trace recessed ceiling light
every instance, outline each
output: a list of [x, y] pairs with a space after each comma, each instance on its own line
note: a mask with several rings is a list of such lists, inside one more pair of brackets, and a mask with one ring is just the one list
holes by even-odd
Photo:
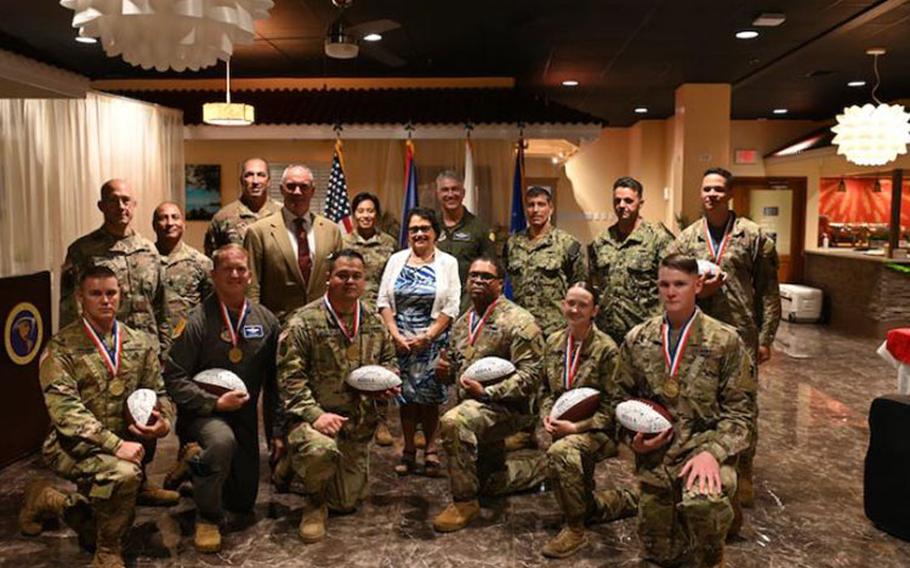
[[648, 113], [648, 108], [646, 107], [635, 107], [634, 112], [638, 114], [643, 114]]
[[783, 115], [788, 113], [788, 109], [784, 108], [777, 108], [772, 111], [772, 113], [778, 115]]
[[83, 36], [76, 36], [75, 41], [82, 43], [88, 44], [92, 44], [97, 43], [97, 39], [93, 37]]
[[383, 36], [377, 33], [371, 33], [366, 35], [362, 38], [366, 41], [371, 42], [376, 42], [381, 40]]
[[866, 85], [866, 81], [862, 80], [854, 80], [856, 81], [851, 81], [847, 83], [847, 86], [852, 87], [862, 87]]
[[564, 86], [571, 87], [578, 86], [580, 83], [576, 80], [565, 80], [560, 83]]
[[735, 33], [735, 37], [738, 39], [753, 39], [759, 36], [758, 32], [754, 30], [742, 30]]

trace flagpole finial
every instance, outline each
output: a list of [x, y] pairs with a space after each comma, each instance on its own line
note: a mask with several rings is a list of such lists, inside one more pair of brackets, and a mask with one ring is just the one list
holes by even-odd
[[412, 139], [412, 134], [415, 129], [415, 128], [411, 122], [409, 120], [409, 122], [405, 124], [404, 128], [407, 133], [407, 139], [410, 140]]
[[464, 125], [466, 138], [470, 139], [471, 137], [472, 130], [474, 129], [474, 125], [470, 122], [466, 122]]
[[340, 122], [336, 122], [333, 126], [333, 130], [337, 139], [341, 139], [341, 134], [343, 130], [343, 124]]
[[524, 139], [524, 129], [526, 125], [523, 121], [518, 121], [517, 126], [519, 130], [519, 139], [522, 143]]

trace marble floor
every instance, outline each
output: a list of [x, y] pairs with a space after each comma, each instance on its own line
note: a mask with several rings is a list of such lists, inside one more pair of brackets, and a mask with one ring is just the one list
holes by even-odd
[[[819, 327], [783, 324], [773, 359], [761, 368], [761, 439], [756, 465], [756, 507], [748, 513], [740, 537], [727, 548], [728, 567], [910, 567], [910, 545], [875, 529], [864, 516], [862, 506], [862, 470], [868, 435], [867, 412], [873, 397], [895, 391], [896, 374], [873, 353], [878, 342], [845, 337]], [[135, 566], [408, 566], [473, 566], [522, 567], [533, 566], [614, 567], [637, 566], [638, 543], [633, 519], [592, 527], [589, 546], [570, 560], [546, 562], [537, 551], [560, 528], [560, 516], [553, 496], [546, 493], [515, 496], [484, 510], [483, 519], [462, 532], [446, 535], [435, 534], [429, 521], [447, 503], [447, 480], [418, 477], [397, 478], [392, 469], [397, 453], [394, 448], [374, 448], [370, 496], [356, 514], [330, 518], [328, 538], [320, 544], [304, 546], [295, 535], [302, 502], [295, 494], [276, 494], [263, 479], [254, 524], [233, 523], [225, 534], [224, 551], [217, 555], [198, 555], [192, 548], [193, 502], [188, 498], [171, 510], [141, 508], [129, 540], [128, 565]], [[31, 539], [20, 535], [15, 521], [25, 483], [47, 473], [33, 457], [0, 471], [0, 566], [38, 566], [87, 565], [91, 556], [78, 548], [74, 533], [62, 527]], [[612, 460], [597, 467], [598, 485], [631, 479], [628, 461]], [[160, 478], [175, 456], [174, 440], [167, 439], [151, 469], [153, 478]]]

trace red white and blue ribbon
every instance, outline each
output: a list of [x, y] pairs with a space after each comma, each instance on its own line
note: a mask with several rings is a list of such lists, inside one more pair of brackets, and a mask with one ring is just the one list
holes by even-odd
[[568, 333], [564, 363], [564, 383], [566, 390], [571, 390], [579, 362], [582, 349], [583, 341], [575, 341], [571, 333]]
[[731, 239], [733, 226], [735, 220], [735, 216], [731, 214], [728, 219], [727, 223], [724, 230], [724, 235], [719, 244], [715, 242], [711, 234], [708, 224], [707, 219], [703, 219], [703, 226], [708, 247], [714, 263], [720, 266], [723, 255]]
[[468, 314], [468, 321], [469, 325], [468, 336], [469, 345], [473, 346], [477, 339], [481, 334], [486, 321], [495, 307], [498, 301], [498, 298], [487, 308], [482, 317], [478, 317], [476, 311], [472, 308]]
[[695, 318], [699, 310], [696, 308], [681, 330], [679, 339], [676, 344], [675, 347], [671, 346], [670, 335], [670, 327], [668, 318], [665, 315], [662, 327], [662, 344], [664, 356], [669, 372], [670, 377], [675, 377], [678, 372], [680, 363], [684, 354]]
[[86, 332], [100, 354], [102, 359], [112, 378], [116, 377], [119, 371], [121, 362], [122, 344], [122, 337], [116, 320], [114, 321], [112, 329], [112, 346], [108, 346], [103, 337], [98, 334], [90, 323], [83, 317], [83, 325]]
[[229, 312], [227, 307], [223, 302], [219, 302], [223, 321], [227, 329], [231, 341], [232, 347], [237, 347], [239, 341], [238, 337], [242, 326], [249, 312], [247, 300], [245, 299], [239, 315], [236, 326], [232, 325]]
[[353, 328], [349, 331], [342, 319], [338, 316], [330, 302], [327, 294], [324, 294], [323, 299], [324, 304], [331, 317], [347, 339], [349, 343], [353, 344], [356, 340], [359, 331], [361, 316], [361, 302], [357, 300], [354, 316]]

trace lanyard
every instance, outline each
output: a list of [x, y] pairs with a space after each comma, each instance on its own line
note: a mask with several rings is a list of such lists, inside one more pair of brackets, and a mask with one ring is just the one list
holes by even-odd
[[232, 326], [228, 309], [224, 303], [219, 301], [222, 317], [231, 341], [232, 347], [236, 348], [238, 346], [240, 330], [249, 312], [247, 301], [245, 298], [236, 326], [237, 327]]
[[114, 322], [112, 332], [113, 346], [108, 346], [104, 340], [87, 320], [83, 317], [83, 325], [86, 332], [100, 354], [112, 378], [116, 377], [119, 371], [121, 362], [122, 344], [122, 338], [116, 319]]
[[347, 339], [349, 343], [353, 344], [356, 340], [359, 332], [361, 316], [361, 304], [359, 300], [356, 304], [354, 316], [353, 328], [349, 331], [347, 327], [335, 311], [328, 298], [327, 293], [323, 297], [324, 304], [332, 319]]
[[564, 382], [566, 390], [570, 390], [572, 387], [580, 358], [583, 342], [584, 341], [576, 342], [571, 333], [567, 333], [567, 340], [565, 357]]
[[680, 363], [684, 354], [695, 318], [699, 310], [697, 307], [682, 328], [678, 342], [675, 346], [670, 346], [670, 327], [668, 317], [665, 315], [662, 327], [662, 340], [664, 357], [671, 377], [675, 377], [678, 373]]
[[473, 345], [479, 337], [488, 318], [498, 302], [498, 297], [485, 311], [482, 317], [478, 318], [476, 311], [472, 308], [468, 315], [469, 326], [468, 335], [469, 345]]
[[709, 229], [707, 218], [703, 219], [703, 226], [709, 251], [713, 259], [714, 263], [720, 266], [722, 257], [729, 243], [732, 234], [733, 224], [735, 220], [735, 215], [730, 215], [724, 230], [724, 234], [720, 243], [716, 243], [713, 238]]

